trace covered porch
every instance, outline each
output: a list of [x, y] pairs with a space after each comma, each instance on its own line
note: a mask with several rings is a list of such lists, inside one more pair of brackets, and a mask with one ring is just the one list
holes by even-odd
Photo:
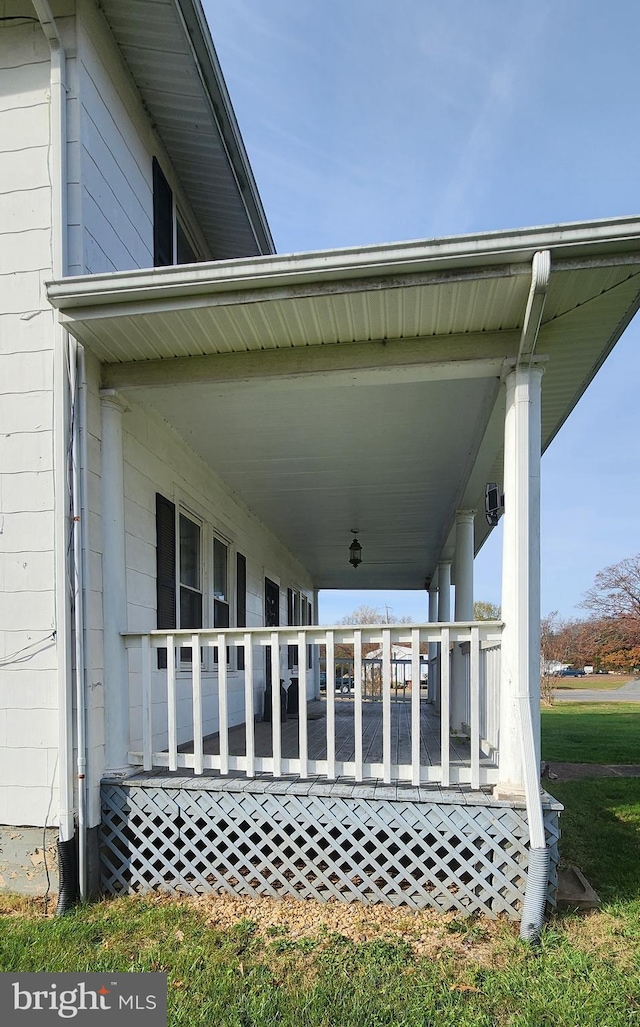
[[[519, 915], [530, 853], [552, 859], [558, 812], [541, 796], [539, 735], [540, 457], [638, 307], [639, 232], [633, 219], [359, 249], [70, 279], [48, 287], [65, 325], [101, 365], [103, 522], [109, 559], [104, 565], [105, 711], [106, 739], [103, 796], [115, 819], [106, 832], [111, 887], [178, 886], [180, 880], [236, 889], [271, 887], [248, 869], [262, 864], [249, 824], [259, 820], [265, 847], [273, 823], [287, 823], [284, 840], [315, 817], [330, 837], [354, 834], [356, 818], [373, 817], [410, 854], [415, 840], [426, 861], [448, 839], [456, 874], [439, 867], [433, 888], [447, 891], [454, 906], [472, 873], [474, 895], [491, 885], [501, 848], [522, 844], [511, 864], [509, 915]], [[133, 626], [127, 580], [122, 435], [129, 408], [163, 421], [297, 562], [314, 588], [309, 615], [278, 619], [267, 599], [267, 580], [276, 591], [282, 614], [287, 582], [273, 582], [267, 558], [256, 559], [265, 589], [250, 618], [216, 621], [214, 600], [198, 621], [179, 608], [170, 628], [152, 616]], [[357, 587], [423, 589], [426, 595], [424, 624], [328, 628], [317, 624], [317, 590]], [[502, 601], [500, 623], [473, 622], [473, 558], [502, 518]], [[410, 646], [414, 681], [420, 681], [420, 650], [428, 650], [428, 694], [416, 689], [400, 713], [392, 695], [391, 650], [396, 643]], [[383, 649], [381, 695], [373, 713], [362, 693], [362, 665], [368, 645]], [[354, 694], [343, 707], [332, 678], [336, 645], [352, 647]], [[278, 683], [292, 676], [297, 682], [300, 709], [293, 727], [283, 721]], [[235, 823], [234, 858], [246, 871], [235, 875], [214, 843], [217, 825]], [[179, 855], [195, 833], [211, 856], [209, 873]], [[326, 657], [327, 684], [321, 720], [312, 717], [320, 696], [320, 649]], [[349, 566], [348, 547], [355, 530], [364, 553], [360, 567]], [[139, 831], [126, 822], [133, 792], [147, 795], [138, 808]], [[325, 875], [333, 888], [342, 874], [343, 845]], [[302, 844], [287, 871], [294, 880], [308, 851]], [[384, 901], [404, 902], [408, 889], [388, 887]], [[182, 806], [195, 798], [203, 818], [187, 819]], [[452, 810], [475, 807], [473, 830]], [[357, 894], [373, 902], [372, 870]], [[507, 808], [511, 843], [495, 827]], [[140, 850], [146, 853], [137, 877], [128, 876]], [[270, 862], [292, 859], [281, 850]]]

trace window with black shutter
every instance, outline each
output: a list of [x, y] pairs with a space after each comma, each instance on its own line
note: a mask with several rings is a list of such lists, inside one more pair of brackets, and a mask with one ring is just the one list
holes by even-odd
[[163, 172], [157, 159], [153, 156], [152, 165], [153, 193], [153, 225], [154, 267], [197, 262], [198, 258], [191, 240], [188, 235], [181, 214], [176, 208], [173, 192]]

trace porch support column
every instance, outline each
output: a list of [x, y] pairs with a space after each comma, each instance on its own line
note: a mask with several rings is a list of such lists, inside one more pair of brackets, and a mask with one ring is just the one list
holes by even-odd
[[[437, 687], [436, 674], [435, 670], [438, 650], [438, 645], [435, 641], [428, 643], [428, 664], [427, 695], [428, 701], [435, 703], [437, 696]], [[437, 584], [432, 580], [429, 585], [428, 594], [428, 619], [430, 624], [438, 622], [438, 604], [439, 596]]]
[[127, 629], [126, 570], [125, 549], [123, 448], [122, 443], [122, 413], [128, 407], [115, 390], [101, 390], [102, 437], [102, 475], [103, 607], [104, 661], [105, 771], [123, 775], [128, 773], [129, 727], [129, 691], [127, 657], [121, 632]]
[[[438, 565], [438, 623], [448, 623], [451, 619], [451, 561], [441, 561]], [[443, 661], [449, 659], [449, 653], [442, 651], [441, 643], [437, 643], [439, 659], [438, 672], [436, 680], [435, 708], [439, 711], [440, 707], [440, 692], [441, 670]]]
[[522, 762], [522, 745], [518, 704], [520, 697], [528, 697], [534, 732], [537, 775], [540, 761], [540, 468], [541, 446], [541, 366], [517, 366], [506, 378], [505, 444], [504, 449], [504, 488], [505, 504], [503, 540], [502, 611], [504, 626], [502, 638], [499, 767], [498, 795], [522, 794], [524, 790], [524, 770]]
[[[473, 621], [473, 601], [474, 524], [475, 510], [459, 510], [456, 517], [455, 586], [455, 596], [454, 619], [458, 622]], [[469, 704], [465, 657], [469, 648], [467, 643], [456, 643], [454, 650], [451, 696], [451, 730], [461, 734], [469, 724]]]

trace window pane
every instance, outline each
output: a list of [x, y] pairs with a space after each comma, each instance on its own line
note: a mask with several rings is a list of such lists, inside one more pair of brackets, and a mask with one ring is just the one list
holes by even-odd
[[213, 587], [215, 599], [226, 602], [228, 600], [227, 589], [227, 546], [218, 539], [214, 539], [214, 578]]
[[180, 592], [180, 628], [202, 628], [202, 597], [201, 593], [192, 591], [187, 588], [181, 587]]
[[214, 602], [214, 627], [219, 628], [228, 628], [230, 625], [229, 610], [229, 605], [216, 599]]
[[179, 219], [177, 219], [177, 263], [182, 264], [193, 263], [198, 261]]
[[196, 589], [200, 588], [200, 527], [181, 513], [180, 518], [180, 583]]

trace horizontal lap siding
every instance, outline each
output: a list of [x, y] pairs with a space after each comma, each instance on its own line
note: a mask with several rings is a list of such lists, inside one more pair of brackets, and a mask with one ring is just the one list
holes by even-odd
[[[181, 501], [230, 543], [230, 571], [233, 584], [236, 550], [247, 559], [247, 627], [262, 626], [264, 618], [264, 576], [274, 578], [280, 583], [281, 623], [286, 623], [286, 588], [292, 585], [310, 590], [312, 584], [304, 570], [288, 551], [226, 487], [177, 435], [156, 415], [132, 404], [130, 412], [123, 414], [128, 617], [129, 630], [144, 631], [156, 628], [156, 600], [155, 499], [156, 491], [177, 503]], [[203, 692], [205, 696], [205, 734], [218, 730], [217, 692], [217, 674], [203, 674]], [[229, 708], [231, 726], [244, 720], [243, 672], [229, 672]], [[179, 675], [178, 692], [178, 711], [181, 743], [191, 737], [190, 682]], [[131, 653], [133, 725], [140, 724], [140, 693], [141, 681], [139, 655]], [[257, 711], [262, 708], [263, 664], [261, 655], [255, 659], [256, 684], [255, 697]], [[154, 673], [154, 688], [158, 696], [157, 723], [161, 723], [164, 707], [164, 675]], [[206, 608], [206, 623], [212, 624], [211, 603]], [[231, 594], [231, 609], [235, 611], [235, 595]], [[134, 730], [133, 747], [140, 746]]]
[[151, 160], [158, 148], [139, 97], [100, 14], [85, 5], [80, 10], [78, 25], [79, 160], [73, 195], [72, 222], [79, 230], [81, 241], [81, 269], [84, 274], [153, 266], [152, 183]]
[[53, 368], [53, 315], [44, 298], [43, 282], [51, 276], [49, 137], [49, 50], [39, 25], [7, 25], [0, 32], [0, 353], [0, 824], [41, 825], [56, 812], [55, 785], [58, 736], [56, 650], [52, 634], [55, 627], [52, 400]]

